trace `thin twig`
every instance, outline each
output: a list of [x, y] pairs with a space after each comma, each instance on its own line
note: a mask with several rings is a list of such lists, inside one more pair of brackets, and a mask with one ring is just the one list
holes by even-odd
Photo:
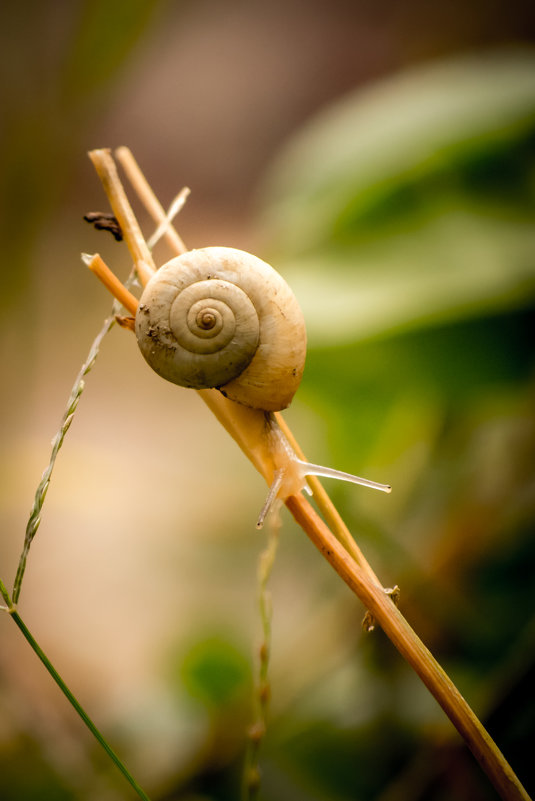
[[104, 322], [101, 329], [92, 343], [88, 355], [79, 372], [72, 389], [67, 404], [59, 429], [54, 438], [49, 463], [43, 474], [35, 494], [34, 501], [26, 528], [25, 537], [13, 588], [13, 604], [17, 604], [19, 599], [29, 551], [40, 524], [43, 505], [48, 490], [57, 456], [72, 421], [81, 396], [85, 387], [84, 378], [91, 370], [98, 355], [101, 342], [115, 323], [115, 313], [120, 309], [119, 304], [115, 301], [113, 307], [113, 312]]
[[[134, 270], [123, 285], [113, 276], [124, 292], [123, 298], [114, 300], [110, 314], [104, 321], [100, 330], [91, 345], [87, 356], [77, 376], [72, 389], [58, 430], [52, 442], [52, 449], [48, 465], [43, 474], [34, 496], [34, 501], [26, 528], [25, 537], [12, 592], [13, 604], [17, 604], [19, 599], [29, 551], [40, 524], [44, 501], [49, 487], [57, 456], [62, 446], [67, 432], [72, 422], [81, 396], [85, 388], [84, 378], [91, 370], [98, 356], [102, 341], [114, 325], [123, 302], [126, 302], [127, 309], [134, 301], [137, 307], [137, 299], [128, 291], [135, 279]], [[98, 254], [89, 259], [89, 266], [95, 268], [95, 272], [99, 275], [101, 269], [107, 267]]]
[[108, 149], [99, 149], [90, 151], [89, 155], [102, 182], [114, 214], [119, 223], [135, 265], [142, 264], [142, 271], [146, 267], [152, 272], [156, 270], [150, 251], [140, 230], [139, 225], [131, 207], [127, 200], [123, 187], [118, 177], [115, 164]]
[[278, 507], [276, 512], [271, 515], [268, 528], [268, 538], [266, 546], [259, 556], [257, 573], [259, 590], [258, 600], [262, 630], [262, 639], [258, 652], [258, 671], [256, 683], [255, 705], [256, 709], [255, 719], [248, 731], [248, 746], [244, 765], [242, 795], [244, 801], [253, 801], [257, 798], [260, 787], [260, 771], [258, 760], [261, 743], [265, 736], [267, 725], [267, 715], [271, 692], [269, 677], [269, 667], [271, 651], [272, 629], [272, 601], [268, 585], [277, 553], [281, 523]]
[[[358, 565], [367, 573], [377, 586], [383, 586], [350, 532], [333, 502], [317, 476], [307, 476], [307, 482], [312, 490], [314, 499], [327, 524]], [[304, 461], [308, 461], [285, 420], [280, 412], [276, 412], [275, 417], [284, 434], [298, 457]]]
[[144, 801], [151, 801], [111, 747], [87, 713], [54, 667], [49, 659], [37, 642], [20, 616], [3, 583], [0, 580], [0, 591], [8, 607], [3, 607], [9, 614], [33, 650], [45, 667], [61, 691], [82, 720], [88, 729], [108, 755], [138, 795]]
[[155, 231], [147, 241], [147, 245], [151, 251], [165, 234], [170, 231], [172, 232], [176, 229], [170, 227], [174, 219], [183, 208], [190, 193], [190, 189], [184, 186], [172, 201], [167, 212], [165, 220], [160, 223]]
[[530, 798], [507, 761], [462, 695], [405, 619], [387, 594], [379, 591], [362, 568], [357, 565], [303, 496], [291, 496], [285, 503], [294, 518], [340, 576], [370, 611], [395, 646], [423, 681], [464, 739], [502, 797], [508, 801], [530, 801]]
[[82, 260], [119, 302], [134, 316], [138, 306], [138, 299], [120, 282], [112, 271], [107, 266], [98, 253], [93, 255], [87, 254], [82, 254]]
[[[141, 170], [129, 148], [123, 146], [116, 149], [115, 154], [123, 168], [134, 190], [153, 219], [159, 225], [167, 223], [167, 215]], [[165, 230], [163, 235], [172, 251], [178, 255], [187, 252], [187, 247], [171, 223], [165, 225]]]

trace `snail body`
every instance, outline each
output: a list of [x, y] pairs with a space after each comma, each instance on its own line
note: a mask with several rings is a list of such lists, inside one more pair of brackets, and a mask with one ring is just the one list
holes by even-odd
[[197, 389], [218, 388], [227, 398], [250, 408], [271, 412], [287, 408], [302, 379], [306, 352], [306, 332], [303, 316], [294, 295], [284, 280], [270, 265], [251, 254], [227, 247], [209, 247], [187, 252], [171, 260], [157, 271], [145, 287], [136, 314], [135, 331], [139, 347], [145, 359], [158, 374], [176, 384]]
[[110, 152], [104, 149], [91, 151], [90, 156], [106, 188], [120, 233], [126, 240], [140, 281], [145, 287], [139, 301], [117, 278], [97, 254], [82, 254], [82, 259], [132, 316], [116, 315], [117, 321], [127, 329], [134, 331], [142, 354], [150, 366], [162, 377], [176, 384], [198, 390], [212, 411], [267, 480], [270, 490], [257, 525], [261, 525], [274, 501], [282, 501], [308, 487], [306, 477], [311, 475], [337, 478], [390, 493], [390, 486], [303, 461], [289, 443], [275, 414], [289, 405], [301, 381], [306, 356], [306, 333], [303, 315], [291, 289], [275, 270], [257, 257], [234, 248], [210, 247], [188, 251], [172, 227], [172, 209], [176, 213], [188, 193], [180, 192], [166, 216], [138, 168], [122, 147], [127, 171], [148, 207], [157, 209], [160, 224], [152, 243], [161, 235], [171, 235], [172, 246], [179, 255], [157, 270], [119, 179]]
[[[163, 265], [148, 282], [140, 299], [135, 318], [135, 333], [141, 353], [149, 364], [159, 375], [175, 384], [200, 390], [208, 404], [264, 475], [269, 484], [276, 487], [272, 499], [298, 493], [305, 486], [305, 477], [273, 414], [289, 405], [301, 381], [306, 353], [306, 330], [302, 312], [289, 286], [270, 265], [249, 253], [226, 247], [208, 247], [186, 252]], [[211, 391], [218, 389], [222, 395], [213, 404]]]
[[[249, 253], [226, 247], [209, 247], [186, 252], [166, 263], [149, 280], [140, 299], [135, 318], [135, 331], [139, 347], [148, 364], [162, 377], [178, 385], [199, 390], [216, 415], [268, 481], [270, 491], [257, 525], [261, 524], [276, 499], [282, 500], [307, 488], [306, 476], [317, 475], [332, 477], [388, 491], [388, 486], [300, 460], [286, 439], [273, 413], [289, 405], [301, 381], [306, 356], [306, 333], [303, 315], [290, 287], [271, 266]], [[223, 393], [214, 404], [211, 392], [215, 389]]]
[[134, 318], [118, 318], [122, 325], [135, 331], [139, 347], [148, 364], [162, 377], [176, 384], [197, 389], [217, 417], [264, 476], [271, 488], [257, 523], [259, 528], [274, 504], [309, 488], [305, 477], [313, 475], [339, 479], [389, 492], [389, 486], [299, 459], [279, 425], [275, 413], [289, 405], [301, 381], [306, 353], [306, 336], [303, 316], [291, 289], [275, 270], [255, 256], [232, 248], [211, 247], [186, 252], [168, 262], [149, 278], [139, 302], [123, 286], [119, 292], [117, 279], [108, 275], [97, 254], [83, 258], [123, 304], [136, 313]]

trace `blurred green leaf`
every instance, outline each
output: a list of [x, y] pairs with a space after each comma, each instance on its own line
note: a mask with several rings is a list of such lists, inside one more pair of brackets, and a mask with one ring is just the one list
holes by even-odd
[[[405, 452], [424, 442], [431, 446], [444, 416], [461, 415], [485, 405], [487, 396], [498, 396], [507, 386], [521, 392], [535, 371], [535, 355], [532, 346], [533, 315], [528, 311], [435, 326], [425, 331], [416, 329], [384, 340], [349, 343], [343, 346], [312, 349], [307, 359], [304, 384], [300, 397], [316, 410], [326, 431], [329, 444], [329, 458], [342, 469], [358, 473], [367, 462], [384, 470]], [[346, 494], [347, 488], [333, 486], [332, 491]], [[393, 480], [394, 476], [381, 475], [376, 480]]]
[[[532, 467], [535, 456], [533, 323], [535, 284], [535, 53], [520, 50], [468, 57], [416, 69], [360, 90], [313, 118], [282, 152], [266, 181], [263, 217], [273, 262], [289, 280], [303, 308], [310, 340], [300, 399], [312, 408], [315, 450], [322, 441], [326, 452], [313, 458], [394, 485], [388, 500], [333, 481], [328, 490], [384, 581], [402, 586], [401, 609], [481, 714], [494, 720], [497, 742], [510, 745], [521, 778], [530, 782], [529, 737], [533, 729], [533, 702], [524, 689], [533, 673], [533, 598], [527, 578], [535, 567], [531, 539], [535, 510]], [[419, 729], [420, 746], [411, 743], [410, 721], [434, 719], [418, 686], [404, 711], [403, 668], [389, 649], [381, 662], [365, 663], [368, 692], [383, 692], [385, 720], [379, 709], [368, 731], [351, 728], [345, 764], [343, 734], [335, 727], [322, 742], [323, 721], [289, 742], [285, 755], [306, 786], [312, 782], [328, 797], [386, 797], [440, 799], [466, 787], [466, 797], [491, 797], [492, 791], [460, 753]], [[389, 763], [395, 737], [417, 756]], [[381, 648], [380, 635], [361, 644], [359, 656]], [[520, 711], [511, 717], [503, 712], [513, 698]], [[391, 675], [381, 684], [381, 664]], [[398, 718], [408, 729], [395, 733]]]
[[313, 791], [313, 798], [336, 799], [374, 799], [407, 761], [415, 744], [415, 739], [409, 730], [388, 719], [382, 719], [360, 728], [342, 729], [325, 720], [310, 721], [308, 726], [289, 731], [279, 744], [282, 762], [291, 762], [293, 771], [300, 773], [300, 785]]
[[327, 249], [289, 264], [285, 272], [303, 308], [311, 346], [348, 343], [379, 335], [396, 333], [529, 305], [535, 297], [535, 226], [529, 223], [502, 221], [481, 215], [469, 215], [459, 210], [444, 215], [416, 231], [409, 231], [343, 251]]
[[[460, 189], [447, 176], [458, 171], [467, 175], [483, 163], [483, 176], [489, 176], [489, 165], [495, 156], [500, 163], [514, 161], [510, 148], [523, 148], [532, 141], [535, 119], [535, 56], [529, 51], [510, 52], [458, 59], [409, 71], [350, 95], [313, 119], [287, 146], [278, 158], [267, 181], [268, 218], [277, 224], [285, 243], [294, 242], [296, 251], [309, 251], [326, 238], [330, 228], [347, 207], [361, 208], [363, 216], [368, 218], [379, 197], [395, 211], [419, 206], [415, 198], [426, 182], [435, 183], [432, 195], [442, 194], [442, 189]], [[516, 193], [530, 183], [530, 176], [523, 175], [519, 164], [513, 175], [521, 180]], [[510, 170], [506, 168], [504, 177], [511, 182]]]
[[198, 641], [192, 646], [181, 662], [180, 677], [184, 687], [192, 697], [200, 701], [213, 710], [223, 707], [238, 699], [249, 686], [250, 667], [247, 659], [234, 645], [219, 636], [212, 636]]
[[350, 96], [312, 121], [286, 148], [270, 174], [265, 195], [265, 223], [275, 254], [275, 261], [288, 277], [304, 309], [311, 345], [335, 345], [529, 305], [535, 296], [535, 55], [521, 51], [453, 61], [399, 76]]

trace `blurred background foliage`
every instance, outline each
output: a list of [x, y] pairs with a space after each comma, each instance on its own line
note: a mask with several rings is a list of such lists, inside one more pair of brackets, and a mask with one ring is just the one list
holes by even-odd
[[[11, 4], [1, 10], [3, 311], [1, 327], [3, 382], [0, 573], [5, 582], [14, 574], [28, 509], [69, 389], [110, 302], [79, 265], [79, 252], [99, 250], [124, 276], [130, 268], [124, 249], [84, 225], [81, 215], [106, 204], [83, 151], [95, 146], [129, 144], [165, 204], [185, 182], [194, 190], [178, 226], [190, 246], [225, 244], [252, 250], [274, 264], [292, 284], [305, 313], [310, 341], [305, 379], [287, 417], [310, 459], [394, 484], [389, 498], [342, 484], [329, 486], [336, 503], [385, 585], [401, 584], [401, 608], [481, 717], [529, 790], [535, 786], [531, 753], [534, 731], [534, 356], [535, 56], [529, 3], [384, 3], [288, 0], [269, 3], [80, 2]], [[104, 347], [57, 468], [25, 581], [20, 610], [50, 656], [153, 799], [201, 801], [237, 799], [246, 729], [251, 717], [252, 652], [259, 635], [254, 567], [263, 542], [253, 532], [264, 491], [260, 481], [192, 395], [148, 375], [126, 333], [114, 330]], [[494, 799], [495, 793], [433, 700], [380, 632], [361, 634], [362, 608], [286, 517], [273, 582], [274, 616], [271, 718], [262, 754], [262, 799], [282, 801]], [[129, 798], [125, 787], [77, 721], [4, 615], [0, 619], [0, 795], [3, 800]]]

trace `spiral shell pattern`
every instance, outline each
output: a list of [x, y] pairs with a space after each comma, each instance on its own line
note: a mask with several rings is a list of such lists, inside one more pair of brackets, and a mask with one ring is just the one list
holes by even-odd
[[267, 264], [254, 256], [231, 248], [214, 247], [190, 251], [168, 262], [150, 280], [141, 297], [136, 317], [136, 336], [143, 356], [158, 374], [177, 384], [198, 389], [216, 387], [231, 399], [248, 406], [269, 411], [285, 408], [295, 393], [303, 372], [306, 344], [304, 321], [295, 297], [280, 275]]

